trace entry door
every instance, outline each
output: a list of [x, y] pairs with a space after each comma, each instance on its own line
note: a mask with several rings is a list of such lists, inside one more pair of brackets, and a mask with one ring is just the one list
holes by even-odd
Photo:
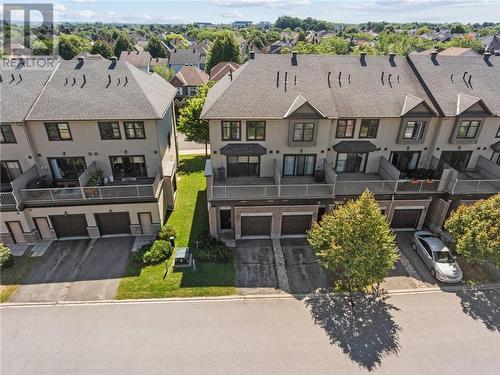
[[453, 168], [461, 172], [465, 172], [467, 168], [470, 157], [472, 153], [471, 151], [443, 151], [441, 155], [440, 159], [448, 164]]
[[35, 218], [35, 223], [38, 230], [42, 239], [49, 239], [52, 237], [51, 234], [49, 225], [47, 220], [44, 216], [39, 218]]
[[15, 243], [22, 243], [26, 242], [24, 237], [24, 233], [21, 225], [19, 221], [14, 221], [12, 222], [8, 222], [6, 223], [14, 239]]
[[152, 234], [153, 232], [152, 220], [151, 213], [147, 212], [143, 213], [139, 213], [139, 218], [143, 234]]
[[337, 159], [336, 172], [357, 173], [359, 172], [364, 173], [365, 169], [367, 157], [367, 153], [338, 153]]

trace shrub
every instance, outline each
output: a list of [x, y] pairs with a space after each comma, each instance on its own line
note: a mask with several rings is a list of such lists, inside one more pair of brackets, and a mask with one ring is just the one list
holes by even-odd
[[176, 237], [177, 235], [175, 228], [171, 225], [167, 224], [165, 224], [161, 229], [158, 235], [158, 238], [161, 240], [169, 240], [169, 239], [171, 236]]
[[5, 268], [9, 267], [13, 264], [14, 260], [14, 258], [11, 253], [10, 249], [2, 243], [0, 243], [0, 267]]
[[136, 260], [141, 263], [147, 265], [151, 265], [158, 264], [167, 260], [171, 255], [173, 250], [168, 241], [162, 240], [155, 240], [152, 244], [141, 247], [138, 251], [136, 256]]
[[233, 253], [232, 249], [227, 246], [222, 242], [212, 237], [207, 233], [205, 233], [200, 236], [197, 249], [194, 253], [196, 260], [200, 262], [219, 262], [223, 263], [227, 262], [231, 262], [233, 258]]

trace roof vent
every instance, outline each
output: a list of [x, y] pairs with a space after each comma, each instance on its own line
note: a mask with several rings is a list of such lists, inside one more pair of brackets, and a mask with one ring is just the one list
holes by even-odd
[[291, 62], [292, 66], [297, 66], [297, 51], [292, 51], [292, 55]]
[[118, 62], [117, 61], [117, 57], [115, 56], [113, 56], [109, 59], [114, 63]]
[[485, 61], [488, 61], [492, 54], [489, 52], [485, 52], [483, 55]]
[[78, 56], [77, 59], [79, 63], [80, 64], [84, 64], [85, 58], [82, 56]]
[[361, 51], [360, 54], [360, 62], [362, 66], [366, 66], [366, 53], [365, 51]]
[[251, 60], [254, 60], [255, 58], [255, 53], [252, 49], [249, 53], [249, 56]]
[[229, 75], [231, 82], [233, 79], [233, 70], [231, 69], [229, 69]]
[[430, 54], [432, 59], [435, 59], [437, 55], [440, 52], [436, 49], [433, 49]]

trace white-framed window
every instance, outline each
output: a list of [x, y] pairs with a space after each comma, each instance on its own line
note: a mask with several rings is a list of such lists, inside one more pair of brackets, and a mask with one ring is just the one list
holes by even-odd
[[406, 125], [404, 133], [403, 138], [409, 140], [421, 140], [423, 137], [425, 129], [426, 123], [426, 121], [420, 121], [422, 120], [416, 121], [412, 120], [407, 122]]
[[462, 121], [458, 130], [456, 139], [475, 139], [476, 135], [477, 135], [480, 124], [480, 120], [462, 120]]

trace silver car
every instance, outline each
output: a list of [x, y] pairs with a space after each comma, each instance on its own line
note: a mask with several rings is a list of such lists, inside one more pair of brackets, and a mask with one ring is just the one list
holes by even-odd
[[447, 283], [456, 283], [462, 281], [463, 274], [453, 255], [451, 253], [449, 249], [444, 245], [442, 241], [430, 232], [426, 231], [416, 231], [414, 234], [413, 247], [430, 270], [431, 275], [439, 281]]

